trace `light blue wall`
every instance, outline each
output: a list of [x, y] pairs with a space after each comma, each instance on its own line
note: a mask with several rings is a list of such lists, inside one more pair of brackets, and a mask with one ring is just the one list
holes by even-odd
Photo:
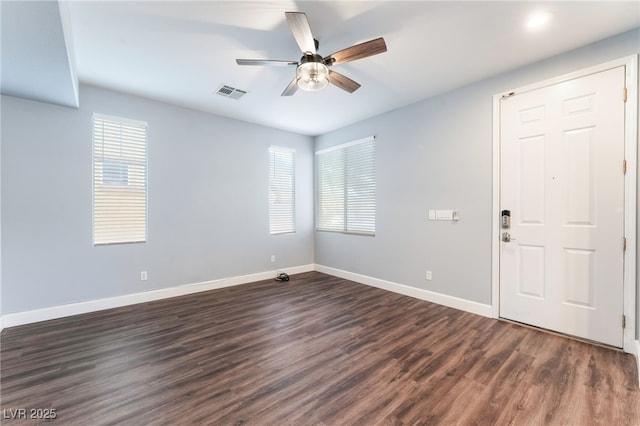
[[[10, 97], [2, 96], [2, 313], [6, 314], [272, 270], [271, 253], [277, 256], [276, 268], [313, 264], [313, 169], [312, 138], [207, 114], [91, 87], [81, 86], [79, 110]], [[148, 121], [148, 243], [93, 247], [92, 242], [91, 202], [92, 192], [91, 143], [91, 120], [93, 112]], [[296, 148], [296, 234], [270, 236], [268, 224], [268, 148], [271, 144]], [[139, 280], [141, 270], [148, 271], [149, 281]]]
[[[486, 304], [491, 304], [492, 148], [492, 96], [518, 87], [640, 52], [640, 31], [637, 29], [544, 61], [473, 84], [361, 122], [316, 138], [316, 150], [375, 134], [377, 152], [376, 237], [368, 237], [316, 232], [315, 245], [315, 261], [319, 264]], [[458, 211], [461, 219], [458, 223], [427, 221], [428, 209], [453, 209]], [[433, 281], [425, 281], [425, 272], [428, 268], [433, 274]]]
[[[313, 141], [308, 137], [240, 122], [87, 86], [81, 86], [79, 110], [7, 97], [2, 98], [1, 254], [2, 314], [12, 313], [270, 270], [270, 254], [277, 254], [276, 268], [316, 263], [486, 304], [491, 304], [492, 98], [494, 94], [639, 52], [640, 30], [634, 30], [574, 51], [446, 93], [315, 138], [316, 150], [374, 134], [377, 138], [377, 232], [375, 237], [313, 232]], [[95, 112], [143, 120], [149, 122], [149, 240], [145, 245], [91, 246], [91, 114]], [[297, 148], [297, 234], [269, 237], [267, 207], [267, 149], [270, 143]], [[458, 209], [461, 219], [459, 223], [428, 222], [426, 212], [430, 209]], [[139, 271], [148, 270], [149, 281], [139, 281]], [[433, 281], [424, 280], [425, 269], [433, 271]]]

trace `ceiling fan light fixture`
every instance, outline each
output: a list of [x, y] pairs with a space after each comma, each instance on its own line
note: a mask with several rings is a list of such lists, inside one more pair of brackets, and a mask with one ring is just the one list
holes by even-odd
[[326, 88], [329, 83], [328, 77], [329, 75], [329, 69], [324, 63], [312, 61], [313, 62], [305, 62], [299, 65], [296, 70], [297, 84], [300, 89], [308, 91], [317, 91]]

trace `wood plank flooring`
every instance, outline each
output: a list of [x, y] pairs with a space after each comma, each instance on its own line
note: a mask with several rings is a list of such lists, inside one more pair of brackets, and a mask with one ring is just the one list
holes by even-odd
[[[267, 281], [7, 329], [1, 333], [1, 391], [2, 425], [36, 424], [109, 425], [211, 424], [216, 425], [448, 425], [452, 424], [579, 425], [640, 425], [640, 394], [634, 357], [623, 353], [501, 321], [490, 319], [313, 272], [293, 276], [290, 282]], [[26, 409], [25, 416], [46, 414], [29, 409], [55, 409], [56, 420], [21, 419], [17, 409]]]

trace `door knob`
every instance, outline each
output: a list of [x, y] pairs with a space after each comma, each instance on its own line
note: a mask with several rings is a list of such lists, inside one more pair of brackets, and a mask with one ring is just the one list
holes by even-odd
[[509, 242], [516, 239], [511, 238], [511, 234], [508, 232], [503, 232], [502, 235], [502, 241], [505, 242]]

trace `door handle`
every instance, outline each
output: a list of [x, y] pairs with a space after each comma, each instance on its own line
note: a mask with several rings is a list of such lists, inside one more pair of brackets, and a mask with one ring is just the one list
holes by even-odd
[[516, 239], [511, 237], [511, 234], [508, 232], [503, 232], [501, 238], [503, 242], [509, 242]]

